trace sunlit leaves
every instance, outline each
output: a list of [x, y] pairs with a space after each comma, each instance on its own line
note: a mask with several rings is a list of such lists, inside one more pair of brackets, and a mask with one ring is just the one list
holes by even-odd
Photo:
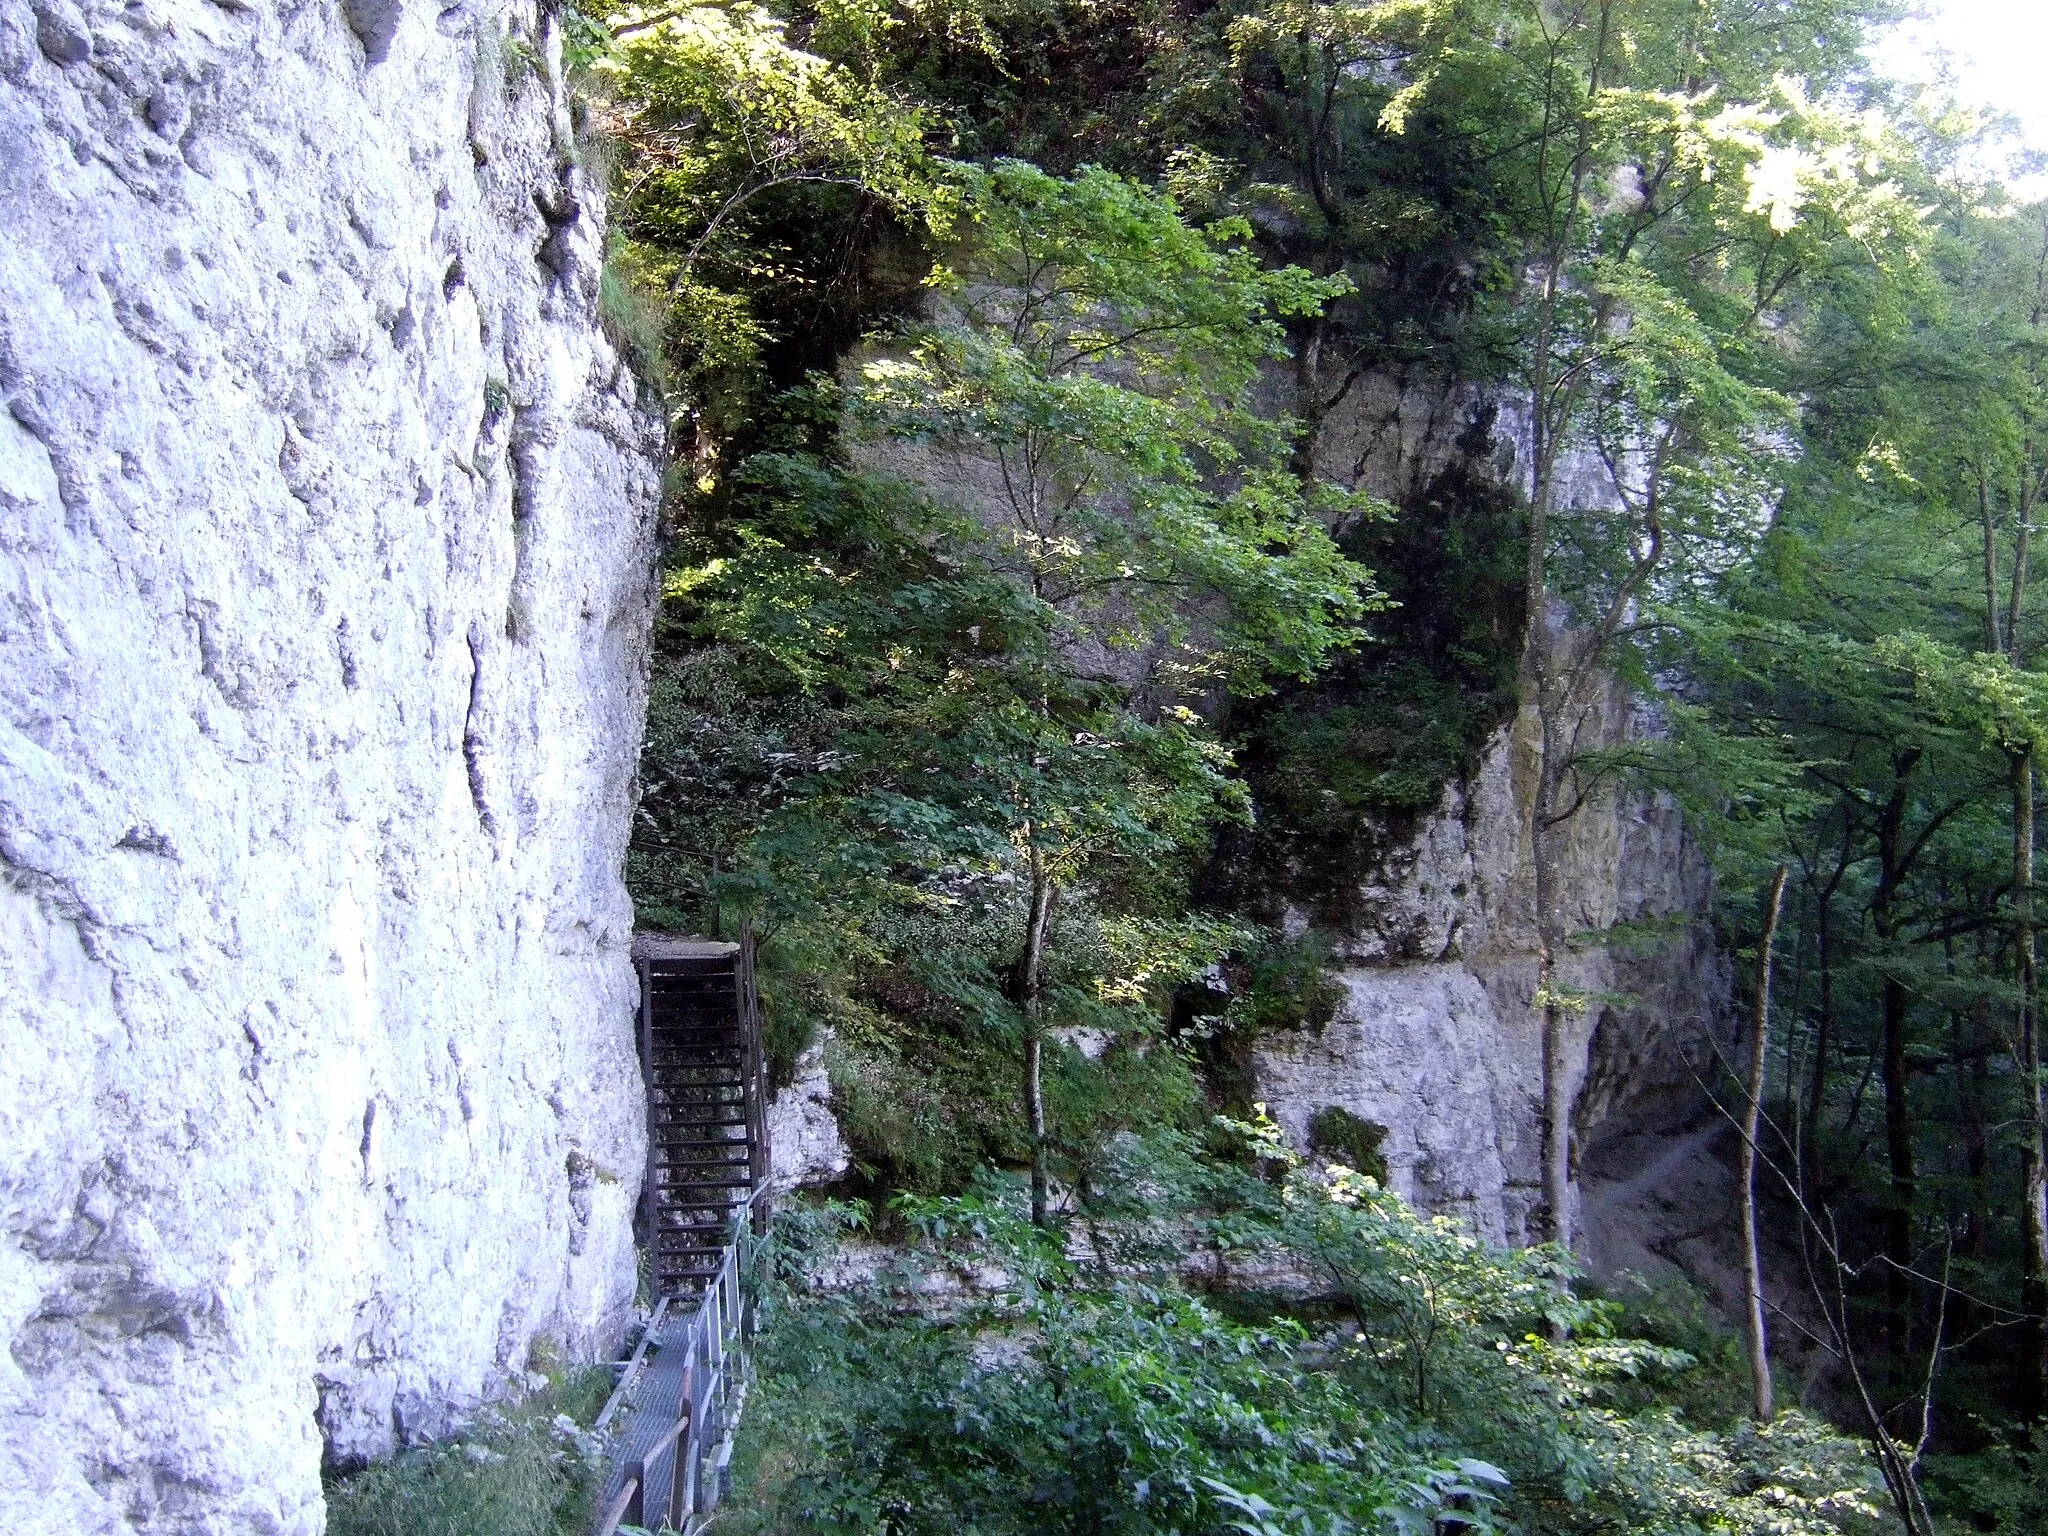
[[699, 384], [749, 376], [766, 339], [748, 301], [751, 290], [794, 278], [773, 245], [756, 238], [755, 221], [767, 194], [833, 186], [879, 200], [908, 221], [945, 222], [947, 199], [928, 173], [924, 147], [929, 115], [884, 82], [870, 58], [889, 22], [886, 10], [852, 0], [822, 7], [816, 30], [833, 57], [798, 46], [781, 16], [754, 4], [626, 5], [603, 13], [611, 41], [590, 66], [603, 91], [608, 133], [622, 148], [620, 220], [639, 266], [669, 294], [674, 343]]
[[935, 322], [908, 328], [864, 364], [852, 406], [872, 432], [941, 449], [987, 466], [991, 492], [974, 506], [1004, 562], [1051, 611], [1068, 642], [1143, 657], [1146, 678], [1185, 694], [1217, 681], [1251, 691], [1275, 673], [1305, 675], [1339, 644], [1367, 605], [1367, 576], [1339, 554], [1326, 529], [1341, 516], [1373, 509], [1335, 487], [1304, 487], [1280, 468], [1287, 424], [1253, 408], [1259, 369], [1282, 351], [1281, 317], [1316, 310], [1348, 285], [1293, 269], [1266, 271], [1242, 245], [1242, 225], [1190, 226], [1167, 197], [1095, 168], [1063, 181], [1016, 161], [956, 170], [963, 215], [959, 254], [935, 276], [943, 307]]
[[[1882, 1530], [1870, 1457], [1816, 1420], [1791, 1412], [1766, 1429], [1717, 1432], [1643, 1400], [1647, 1387], [1695, 1368], [1682, 1352], [1611, 1335], [1612, 1307], [1561, 1292], [1553, 1255], [1493, 1249], [1349, 1172], [1274, 1174], [1289, 1159], [1267, 1121], [1234, 1128], [1249, 1141], [1243, 1161], [1216, 1163], [1175, 1137], [1121, 1143], [1120, 1181], [1088, 1215], [1085, 1243], [1062, 1245], [1027, 1221], [1015, 1182], [986, 1170], [963, 1196], [897, 1202], [912, 1238], [893, 1266], [855, 1289], [784, 1293], [769, 1312], [761, 1406], [747, 1421], [756, 1506], [828, 1530], [983, 1533], [1237, 1531], [1263, 1536], [1382, 1536], [1411, 1531], [1603, 1531], [1662, 1536], [1758, 1531], [1810, 1536]], [[1325, 1301], [1298, 1321], [1270, 1312], [1247, 1322], [1183, 1289], [1189, 1247], [1219, 1244]], [[1573, 1324], [1571, 1341], [1546, 1337], [1551, 1317]]]

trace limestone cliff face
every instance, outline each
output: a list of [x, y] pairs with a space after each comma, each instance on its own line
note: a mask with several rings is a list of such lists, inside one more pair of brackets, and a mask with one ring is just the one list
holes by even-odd
[[10, 1532], [318, 1533], [321, 1455], [373, 1455], [515, 1387], [540, 1345], [588, 1356], [621, 1328], [634, 1294], [630, 1215], [645, 1140], [631, 1029], [630, 907], [619, 875], [643, 705], [659, 431], [597, 323], [601, 207], [575, 161], [553, 22], [524, 1], [0, 0], [0, 1018], [0, 1528]]
[[[1541, 1021], [1530, 1005], [1537, 975], [1529, 828], [1538, 737], [1533, 711], [1525, 711], [1493, 737], [1471, 781], [1447, 787], [1441, 808], [1371, 870], [1360, 871], [1365, 921], [1337, 938], [1335, 978], [1344, 990], [1335, 1018], [1320, 1033], [1278, 1032], [1261, 1039], [1253, 1057], [1257, 1085], [1274, 1116], [1303, 1147], [1315, 1112], [1333, 1104], [1388, 1130], [1382, 1149], [1394, 1187], [1421, 1206], [1462, 1213], [1494, 1241], [1527, 1242], [1540, 1196]], [[1710, 888], [1704, 861], [1688, 842], [1676, 807], [1654, 796], [1620, 793], [1595, 799], [1563, 826], [1562, 880], [1570, 928], [1580, 934], [1634, 924], [1627, 943], [1575, 945], [1560, 965], [1560, 981], [1592, 998], [1585, 1012], [1569, 1017], [1580, 1148], [1630, 1131], [1697, 1094], [1692, 1071], [1707, 1059], [1727, 976], [1703, 921]], [[1646, 728], [1619, 685], [1608, 688], [1586, 733], [1607, 748]]]
[[[1333, 1104], [1387, 1129], [1383, 1150], [1392, 1184], [1421, 1206], [1462, 1213], [1489, 1239], [1527, 1242], [1540, 1198], [1541, 1021], [1530, 1005], [1536, 978], [1531, 813], [1540, 739], [1535, 711], [1526, 708], [1496, 731], [1467, 780], [1447, 786], [1438, 809], [1356, 874], [1355, 919], [1334, 938], [1343, 1000], [1327, 1029], [1272, 1034], [1255, 1048], [1254, 1078], [1272, 1114], [1303, 1147], [1315, 1112]], [[1570, 1019], [1577, 1150], [1583, 1160], [1624, 1136], [1682, 1128], [1697, 1105], [1727, 993], [1728, 973], [1707, 926], [1710, 874], [1674, 803], [1644, 793], [1599, 793], [1559, 829], [1566, 928], [1583, 939], [1560, 958], [1559, 981], [1588, 996], [1590, 1006]], [[1397, 499], [1481, 442], [1490, 474], [1511, 480], [1523, 418], [1512, 399], [1490, 399], [1471, 387], [1420, 389], [1393, 378], [1366, 379], [1320, 433], [1317, 462], [1325, 475]], [[1600, 752], [1657, 730], [1655, 718], [1618, 683], [1607, 683], [1577, 738], [1583, 751]], [[1564, 464], [1562, 496], [1590, 507], [1612, 496], [1591, 457]], [[1600, 1210], [1588, 1210], [1587, 1249], [1608, 1250]], [[1597, 942], [1590, 935], [1629, 924], [1623, 942]], [[1564, 644], [1562, 612], [1547, 616]]]

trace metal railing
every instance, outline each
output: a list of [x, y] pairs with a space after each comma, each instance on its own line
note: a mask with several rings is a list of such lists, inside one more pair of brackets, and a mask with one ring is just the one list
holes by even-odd
[[[743, 1212], [725, 1246], [721, 1267], [687, 1319], [665, 1298], [596, 1427], [604, 1429], [620, 1406], [630, 1400], [635, 1382], [645, 1371], [650, 1340], [667, 1377], [674, 1369], [680, 1351], [680, 1386], [671, 1423], [624, 1466], [624, 1478], [595, 1529], [595, 1536], [613, 1536], [622, 1524], [693, 1534], [729, 1490], [732, 1443], [746, 1389], [747, 1345], [752, 1335], [753, 1311], [745, 1280], [755, 1241], [753, 1224]], [[669, 1457], [666, 1483], [656, 1475]]]

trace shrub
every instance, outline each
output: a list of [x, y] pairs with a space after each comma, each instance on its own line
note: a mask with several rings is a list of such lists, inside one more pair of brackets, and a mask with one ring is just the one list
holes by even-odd
[[[1271, 1536], [1364, 1532], [1838, 1536], [1888, 1530], [1873, 1461], [1858, 1444], [1797, 1413], [1722, 1434], [1696, 1426], [1644, 1387], [1682, 1375], [1693, 1363], [1683, 1351], [1614, 1335], [1616, 1305], [1572, 1292], [1567, 1264], [1551, 1250], [1491, 1250], [1448, 1220], [1423, 1217], [1355, 1170], [1314, 1175], [1295, 1164], [1267, 1121], [1222, 1128], [1252, 1144], [1234, 1166], [1199, 1157], [1187, 1137], [1125, 1138], [1119, 1206], [1093, 1211], [1085, 1247], [1030, 1226], [1015, 1182], [986, 1173], [967, 1196], [898, 1200], [897, 1216], [915, 1236], [900, 1262], [868, 1283], [828, 1294], [794, 1282], [775, 1293], [765, 1314], [760, 1387], [742, 1431], [740, 1529], [925, 1533], [1236, 1531]], [[1250, 1251], [1331, 1287], [1339, 1312], [1230, 1318], [1177, 1281], [1190, 1250], [1206, 1245]], [[816, 1221], [802, 1244], [817, 1253]]]
[[568, 1428], [591, 1421], [611, 1387], [611, 1370], [599, 1367], [555, 1377], [547, 1388], [512, 1411], [487, 1411], [474, 1432], [454, 1441], [410, 1450], [328, 1483], [328, 1536], [585, 1536], [600, 1470]]

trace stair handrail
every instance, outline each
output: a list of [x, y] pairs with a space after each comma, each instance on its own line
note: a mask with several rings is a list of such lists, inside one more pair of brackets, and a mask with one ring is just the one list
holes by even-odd
[[756, 942], [751, 919], [743, 919], [739, 927], [736, 975], [748, 1121], [750, 1202], [756, 1235], [765, 1235], [770, 1212], [766, 1196], [772, 1179], [773, 1161], [766, 1107], [768, 1091], [761, 1013], [755, 971]]
[[[732, 1220], [716, 1278], [702, 1291], [677, 1340], [658, 1339], [656, 1348], [686, 1350], [676, 1424], [628, 1467], [626, 1481], [595, 1529], [595, 1536], [614, 1536], [620, 1525], [643, 1515], [647, 1467], [673, 1445], [669, 1521], [686, 1536], [699, 1529], [699, 1516], [709, 1515], [726, 1492], [723, 1473], [726, 1445], [737, 1428], [739, 1399], [745, 1391], [754, 1305], [748, 1293], [751, 1264], [760, 1240], [759, 1216], [771, 1192], [764, 1186]], [[702, 1468], [707, 1455], [714, 1458], [717, 1474], [707, 1487]], [[637, 1363], [655, 1329], [651, 1325], [634, 1357]]]

